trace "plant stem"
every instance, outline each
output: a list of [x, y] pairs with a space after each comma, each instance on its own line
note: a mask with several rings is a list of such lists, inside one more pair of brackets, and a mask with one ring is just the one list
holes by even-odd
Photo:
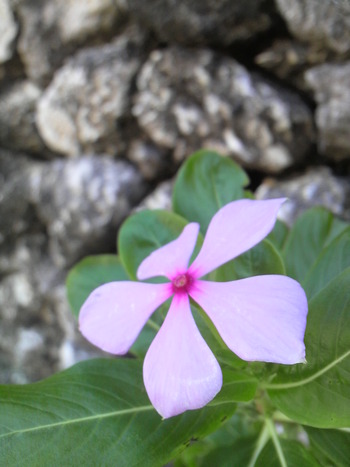
[[270, 437], [270, 433], [268, 428], [266, 424], [264, 424], [263, 429], [262, 429], [258, 439], [252, 456], [250, 461], [248, 465], [248, 467], [254, 467], [256, 461], [260, 454]]
[[286, 460], [284, 456], [282, 448], [276, 430], [274, 422], [269, 418], [266, 418], [265, 422], [275, 448], [281, 465], [283, 467], [288, 467]]

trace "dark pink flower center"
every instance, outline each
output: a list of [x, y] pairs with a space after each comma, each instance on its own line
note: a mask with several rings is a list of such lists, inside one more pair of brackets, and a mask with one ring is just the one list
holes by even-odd
[[190, 289], [193, 282], [193, 279], [187, 272], [183, 274], [180, 274], [173, 279], [172, 282], [173, 289], [174, 293], [188, 293]]

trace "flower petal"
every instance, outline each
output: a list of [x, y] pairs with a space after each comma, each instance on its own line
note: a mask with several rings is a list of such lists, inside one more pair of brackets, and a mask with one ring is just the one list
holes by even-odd
[[163, 284], [146, 284], [128, 281], [121, 281], [104, 284], [93, 291], [87, 299], [80, 310], [79, 321], [80, 331], [91, 343], [107, 352], [121, 355], [126, 353], [134, 342], [143, 327], [153, 312], [172, 295], [172, 289], [169, 283]]
[[138, 269], [137, 274], [138, 279], [142, 280], [157, 276], [166, 276], [171, 280], [177, 275], [186, 272], [190, 258], [193, 252], [197, 239], [200, 226], [196, 223], [189, 223], [183, 230], [178, 238], [163, 246], [153, 252], [143, 260]]
[[265, 275], [224, 283], [218, 283], [203, 281], [197, 281], [196, 286], [191, 289], [191, 296], [205, 311], [213, 322], [222, 338], [228, 347], [242, 359], [250, 361], [254, 360], [287, 364], [299, 363], [305, 361], [305, 347], [303, 342], [306, 323], [307, 309], [307, 300], [304, 291], [298, 282], [286, 276], [274, 275]]
[[160, 330], [154, 339], [145, 357], [143, 372], [145, 386], [149, 397], [156, 410], [165, 418], [174, 416], [188, 410], [201, 408], [214, 398], [221, 388], [222, 384], [222, 375], [220, 367], [217, 361], [201, 335], [192, 316], [187, 294], [179, 294], [174, 296], [170, 309]]
[[189, 272], [196, 278], [202, 277], [219, 266], [238, 256], [260, 242], [272, 229], [275, 223], [278, 211], [285, 198], [280, 199], [266, 200], [251, 200], [247, 199], [234, 201], [226, 205], [217, 212], [213, 217], [210, 223], [201, 249], [198, 255], [190, 267]]

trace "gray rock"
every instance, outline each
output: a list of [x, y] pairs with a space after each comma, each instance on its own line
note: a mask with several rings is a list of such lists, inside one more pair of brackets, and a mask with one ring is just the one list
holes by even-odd
[[307, 209], [319, 205], [325, 207], [337, 215], [345, 219], [350, 220], [350, 182], [349, 178], [345, 178], [333, 176], [329, 167], [320, 167], [311, 169], [305, 174], [296, 176], [284, 181], [280, 181], [273, 179], [267, 179], [259, 186], [255, 194], [258, 199], [268, 199], [282, 197], [287, 197], [288, 199], [282, 206], [279, 212], [279, 217], [289, 225], [292, 225], [296, 218]]
[[18, 43], [18, 50], [26, 69], [27, 74], [32, 80], [41, 84], [46, 84], [52, 75], [54, 70], [61, 64], [64, 58], [71, 53], [81, 43], [91, 37], [112, 32], [120, 15], [120, 11], [113, 0], [90, 0], [86, 2], [78, 2], [74, 0], [12, 0], [21, 25]]
[[219, 2], [215, 0], [185, 0], [178, 2], [171, 0], [127, 0], [125, 6], [130, 15], [150, 27], [162, 41], [166, 41], [189, 45], [202, 44], [228, 45], [238, 40], [249, 39], [257, 33], [267, 30], [271, 24], [271, 20], [266, 2], [259, 0], [247, 0], [243, 2], [235, 0], [223, 0]]
[[60, 69], [56, 73], [53, 80], [39, 101], [37, 112], [37, 123], [40, 134], [48, 147], [64, 155], [73, 156], [88, 152], [115, 154], [125, 149], [123, 123], [130, 113], [130, 96], [135, 75], [141, 64], [143, 37], [137, 28], [132, 28], [109, 44], [84, 50], [71, 59]]
[[34, 84], [27, 80], [14, 82], [15, 83], [4, 88], [0, 95], [1, 106], [0, 107], [0, 143], [5, 147], [16, 150], [32, 152], [44, 154], [48, 152], [37, 130], [35, 123], [35, 117], [36, 107], [38, 100], [41, 95], [41, 90]]
[[152, 210], [160, 209], [165, 210], [171, 210], [172, 206], [172, 194], [173, 190], [174, 182], [173, 180], [168, 180], [161, 183], [138, 205], [137, 210], [149, 209]]
[[8, 60], [12, 57], [14, 50], [15, 40], [17, 33], [18, 27], [13, 14], [10, 4], [9, 0], [0, 0], [0, 63], [4, 62]]
[[57, 271], [48, 254], [48, 241], [44, 227], [40, 222], [31, 201], [30, 178], [38, 166], [22, 155], [0, 150], [0, 211], [1, 225], [0, 248], [0, 318], [1, 322], [0, 333], [0, 379], [2, 383], [15, 382], [20, 383], [36, 380], [48, 375], [58, 368], [55, 353], [63, 334], [53, 308], [53, 284]]
[[95, 356], [96, 352], [91, 351], [78, 333], [76, 324], [69, 309], [64, 288], [65, 272], [57, 268], [50, 258], [48, 239], [45, 232], [39, 222], [31, 225], [31, 230], [0, 245], [0, 318], [1, 322], [0, 333], [0, 383], [25, 383], [39, 380], [76, 362], [88, 355]]
[[349, 54], [350, 50], [350, 7], [349, 3], [335, 0], [296, 0], [292, 2], [289, 0], [277, 0], [276, 3], [279, 11], [287, 23], [287, 25], [292, 34], [302, 42], [306, 42], [313, 45], [316, 49], [320, 50], [325, 49], [330, 51], [335, 55]]
[[220, 56], [208, 50], [192, 50], [177, 48], [153, 51], [149, 59], [142, 68], [137, 81], [138, 90], [133, 108], [133, 113], [142, 129], [146, 132], [149, 138], [161, 147], [173, 150], [175, 160], [180, 161], [187, 155], [201, 147], [207, 147], [231, 155], [246, 167], [260, 169], [267, 172], [279, 172], [304, 157], [313, 141], [312, 115], [299, 96], [269, 82], [256, 74], [251, 74], [234, 60]]
[[116, 25], [116, 20], [122, 16], [121, 10], [118, 5], [119, 1], [109, 0], [90, 0], [87, 2], [78, 2], [75, 0], [54, 0], [52, 7], [52, 17], [56, 19], [61, 40], [64, 44], [74, 42], [81, 42], [96, 34], [100, 35], [107, 32], [112, 32]]
[[335, 160], [350, 159], [350, 61], [339, 65], [333, 64], [326, 64], [310, 69], [305, 75], [306, 82], [314, 93], [317, 102], [316, 115], [316, 124], [318, 132], [318, 147], [320, 152]]
[[331, 58], [330, 52], [324, 48], [318, 49], [309, 44], [299, 42], [294, 39], [276, 39], [271, 46], [258, 54], [255, 58], [255, 63], [261, 67], [273, 73], [281, 79], [290, 83], [300, 89], [307, 91], [307, 86], [305, 83], [304, 72], [311, 67], [324, 62]]
[[6, 240], [20, 235], [29, 230], [30, 226], [35, 222], [35, 213], [30, 204], [30, 191], [28, 181], [31, 175], [31, 171], [36, 164], [30, 163], [29, 159], [23, 156], [0, 149], [0, 217], [1, 221], [0, 238], [0, 245]]
[[304, 77], [305, 71], [311, 67], [328, 62], [342, 61], [350, 56], [350, 5], [349, 1], [333, 0], [326, 0], [321, 2], [317, 0], [297, 0], [293, 2], [286, 0], [277, 0], [277, 6], [294, 38], [282, 39], [276, 38], [270, 46], [255, 57], [255, 62], [260, 66], [272, 72], [282, 79], [290, 82], [294, 85], [306, 91], [308, 90]]
[[35, 204], [38, 216], [41, 221], [46, 227], [49, 237], [49, 243], [50, 255], [56, 266], [61, 267], [70, 266], [87, 252], [91, 253], [114, 248], [117, 227], [130, 211], [132, 207], [145, 194], [145, 185], [140, 175], [130, 164], [120, 161], [115, 161], [105, 156], [87, 156], [72, 160], [56, 160], [51, 163], [41, 165], [32, 176], [30, 180], [32, 197], [31, 201]]
[[171, 170], [170, 158], [168, 151], [164, 150], [152, 142], [141, 137], [139, 137], [131, 141], [128, 147], [127, 154], [127, 158], [136, 165], [145, 179], [151, 181], [163, 176]]
[[80, 336], [68, 306], [64, 286], [68, 266], [85, 254], [115, 251], [115, 238], [117, 226], [143, 195], [145, 187], [139, 174], [129, 163], [116, 162], [107, 157], [84, 157], [79, 160], [59, 160], [51, 162], [34, 162], [24, 155], [0, 150], [0, 214], [1, 222], [0, 257], [0, 383], [21, 383], [38, 380], [74, 363], [79, 360], [97, 354]]
[[[126, 162], [115, 161], [103, 156], [95, 157], [87, 156], [77, 160], [60, 160], [49, 162], [33, 162], [23, 155], [0, 150], [0, 207], [1, 229], [0, 246], [10, 251], [17, 240], [26, 246], [29, 240], [38, 245], [33, 251], [47, 250], [47, 257], [50, 263], [54, 264], [56, 269], [72, 265], [81, 255], [115, 249], [115, 238], [117, 226], [145, 193], [145, 184], [136, 169]], [[22, 255], [17, 260], [14, 256], [8, 263], [4, 256], [0, 261], [0, 275], [11, 269], [21, 269]], [[30, 248], [21, 248], [30, 252]], [[24, 258], [31, 256], [25, 253]], [[105, 244], [106, 239], [111, 241]]]

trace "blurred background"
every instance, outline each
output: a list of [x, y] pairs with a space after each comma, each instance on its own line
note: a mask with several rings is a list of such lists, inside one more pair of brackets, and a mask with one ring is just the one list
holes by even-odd
[[213, 149], [239, 162], [249, 173], [252, 188], [258, 198], [285, 196], [289, 198], [281, 213], [282, 219], [289, 224], [308, 207], [322, 204], [342, 218], [350, 220], [350, 2], [346, 0], [146, 0], [0, 0], [0, 383], [23, 383], [37, 380], [97, 353], [80, 336], [67, 302], [64, 284], [68, 269], [87, 254], [115, 252], [116, 231], [125, 217], [136, 207], [169, 208], [172, 180], [181, 162], [194, 151], [203, 148]]

